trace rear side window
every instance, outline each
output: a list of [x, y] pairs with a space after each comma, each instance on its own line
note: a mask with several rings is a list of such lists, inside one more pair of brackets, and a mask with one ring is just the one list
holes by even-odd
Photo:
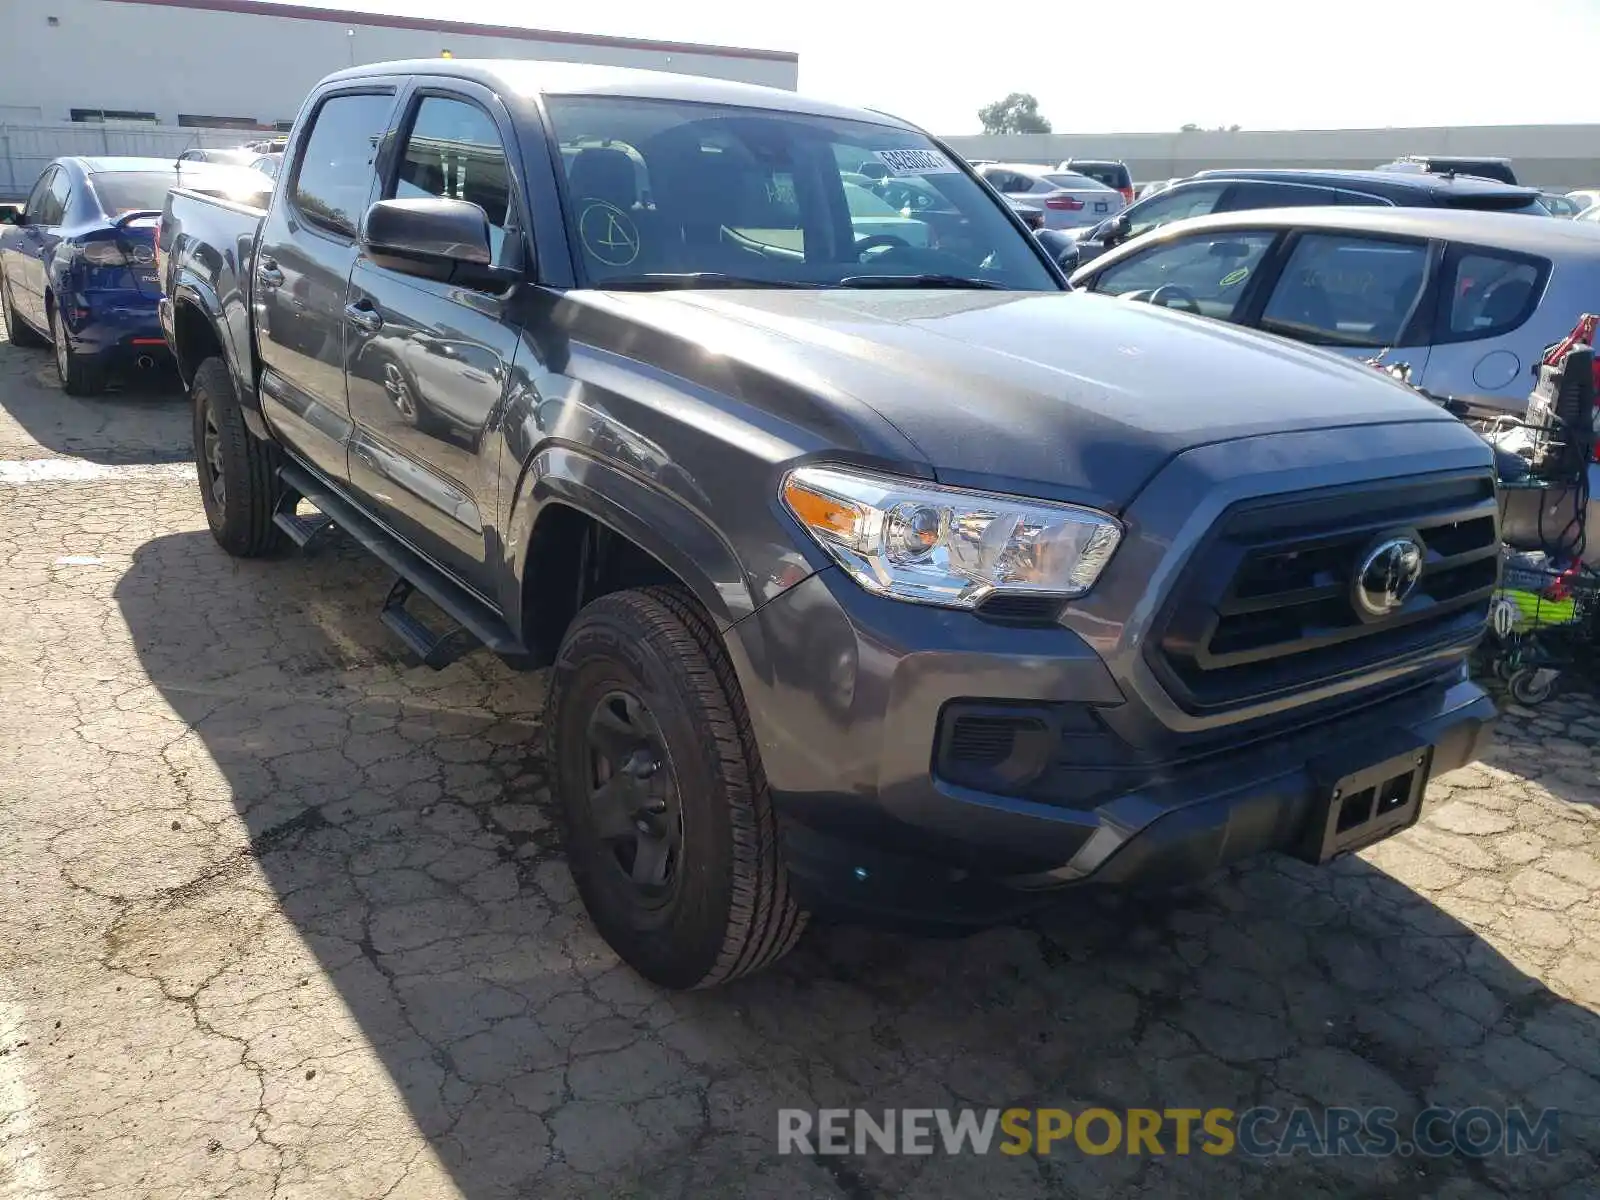
[[342, 235], [354, 237], [371, 192], [374, 160], [379, 142], [386, 131], [393, 102], [392, 94], [365, 94], [333, 95], [319, 106], [303, 148], [293, 191], [294, 205], [308, 221]]
[[40, 198], [40, 210], [35, 222], [45, 226], [57, 226], [62, 223], [71, 190], [71, 180], [66, 171], [58, 168], [51, 179], [47, 190]]
[[394, 192], [396, 198], [442, 197], [463, 200], [481, 207], [487, 216], [494, 261], [496, 266], [520, 266], [519, 242], [515, 234], [515, 206], [508, 162], [496, 124], [484, 110], [465, 100], [441, 96], [425, 96], [419, 105], [399, 165]]
[[1224, 200], [1216, 210], [1220, 212], [1252, 210], [1267, 208], [1333, 205], [1339, 203], [1335, 189], [1296, 184], [1261, 182], [1241, 182], [1233, 185]]
[[1260, 323], [1263, 329], [1317, 345], [1379, 347], [1396, 345], [1418, 304], [1425, 282], [1429, 252], [1425, 243], [1384, 240], [1344, 234], [1303, 235], [1296, 244], [1263, 311]]
[[1447, 262], [1443, 309], [1445, 318], [1440, 340], [1455, 342], [1495, 337], [1511, 332], [1524, 323], [1536, 308], [1550, 267], [1546, 260], [1478, 248], [1459, 248], [1452, 251]]
[[1088, 177], [1105, 186], [1116, 190], [1132, 188], [1131, 174], [1125, 165], [1110, 163], [1087, 163], [1073, 162], [1067, 169]]

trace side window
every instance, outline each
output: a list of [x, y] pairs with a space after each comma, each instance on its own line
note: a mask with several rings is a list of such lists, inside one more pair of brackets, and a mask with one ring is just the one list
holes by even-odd
[[1463, 341], [1499, 336], [1518, 328], [1531, 315], [1538, 302], [1550, 264], [1543, 260], [1509, 255], [1490, 250], [1461, 248], [1451, 253], [1445, 281], [1446, 315], [1445, 341]]
[[51, 185], [59, 170], [53, 167], [46, 170], [36, 183], [27, 201], [24, 212], [29, 225], [45, 224], [45, 215], [48, 209]]
[[1217, 183], [1172, 189], [1135, 206], [1128, 211], [1129, 223], [1128, 237], [1134, 237], [1170, 222], [1187, 218], [1208, 215], [1215, 210], [1228, 184]]
[[1093, 282], [1093, 291], [1121, 295], [1137, 294], [1136, 298], [1219, 319], [1232, 319], [1253, 275], [1278, 235], [1271, 232], [1211, 232], [1178, 239], [1152, 248], [1105, 269]]
[[1235, 184], [1215, 211], [1221, 212], [1242, 211], [1266, 208], [1332, 205], [1339, 203], [1335, 189], [1295, 184], [1248, 181]]
[[1381, 347], [1396, 345], [1423, 292], [1428, 262], [1428, 248], [1425, 243], [1381, 240], [1341, 234], [1303, 235], [1296, 244], [1262, 313], [1261, 328], [1319, 345]]
[[374, 159], [379, 142], [386, 131], [393, 102], [392, 94], [364, 94], [335, 95], [322, 102], [313, 118], [313, 124], [303, 146], [292, 193], [295, 206], [308, 221], [347, 237], [355, 234], [371, 193]]
[[442, 197], [463, 200], [483, 208], [488, 220], [495, 266], [521, 266], [514, 197], [507, 157], [496, 124], [484, 110], [465, 100], [439, 96], [425, 96], [419, 105], [400, 159], [393, 195], [398, 198]]
[[57, 168], [50, 180], [47, 191], [41, 198], [41, 204], [37, 223], [46, 227], [58, 226], [63, 222], [67, 203], [70, 196], [71, 186], [71, 179], [65, 170]]

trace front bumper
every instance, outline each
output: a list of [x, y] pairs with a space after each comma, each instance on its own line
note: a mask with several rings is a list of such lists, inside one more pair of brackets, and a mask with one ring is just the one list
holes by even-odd
[[1312, 822], [1324, 819], [1321, 763], [1331, 754], [1354, 752], [1397, 736], [1432, 747], [1432, 773], [1451, 770], [1480, 756], [1495, 718], [1494, 704], [1454, 664], [1371, 698], [1344, 697], [1334, 707], [1314, 706], [1268, 732], [1246, 730], [1199, 753], [1140, 755], [1135, 783], [1085, 799], [1066, 790], [1020, 796], [953, 784], [937, 768], [940, 717], [952, 702], [1069, 704], [1092, 707], [1126, 730], [1146, 727], [1099, 657], [1070, 629], [992, 626], [974, 616], [873, 598], [832, 568], [798, 585], [731, 630], [751, 666], [745, 688], [780, 821], [787, 865], [799, 898], [809, 908], [913, 926], [982, 926], [1027, 911], [1055, 889], [1080, 884], [1179, 883], [1252, 855], [1300, 846]]

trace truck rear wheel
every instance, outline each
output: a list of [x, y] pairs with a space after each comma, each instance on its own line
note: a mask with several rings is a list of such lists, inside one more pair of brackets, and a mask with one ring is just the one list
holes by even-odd
[[201, 363], [194, 375], [190, 391], [193, 410], [193, 437], [199, 483], [208, 523], [215, 540], [232, 556], [250, 558], [269, 554], [281, 545], [281, 535], [273, 519], [283, 488], [277, 476], [282, 454], [276, 446], [255, 437], [246, 426], [229, 369], [222, 359], [214, 356]]
[[677, 589], [653, 587], [604, 595], [582, 610], [566, 634], [554, 667], [547, 721], [549, 759], [566, 816], [568, 861], [579, 892], [600, 933], [625, 962], [650, 981], [675, 990], [715, 986], [770, 965], [794, 947], [807, 919], [793, 901], [779, 851], [776, 821], [745, 704], [728, 657], [714, 628], [691, 598]]

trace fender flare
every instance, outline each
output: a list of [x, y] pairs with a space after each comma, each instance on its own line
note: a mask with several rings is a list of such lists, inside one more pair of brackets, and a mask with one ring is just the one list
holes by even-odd
[[[184, 356], [178, 341], [178, 312], [186, 305], [197, 308], [205, 318], [221, 348], [222, 356], [234, 381], [237, 398], [248, 415], [260, 411], [251, 373], [239, 359], [220, 300], [209, 284], [189, 274], [184, 274], [176, 285], [171, 300], [173, 307], [173, 350], [182, 376]], [[185, 387], [190, 382], [184, 379]]]
[[566, 506], [629, 538], [682, 580], [711, 617], [719, 632], [724, 632], [759, 607], [735, 551], [713, 526], [670, 492], [574, 446], [548, 444], [530, 459], [519, 479], [506, 524], [506, 548], [515, 595], [505, 597], [516, 629], [522, 617], [522, 590], [533, 531], [547, 504]]

